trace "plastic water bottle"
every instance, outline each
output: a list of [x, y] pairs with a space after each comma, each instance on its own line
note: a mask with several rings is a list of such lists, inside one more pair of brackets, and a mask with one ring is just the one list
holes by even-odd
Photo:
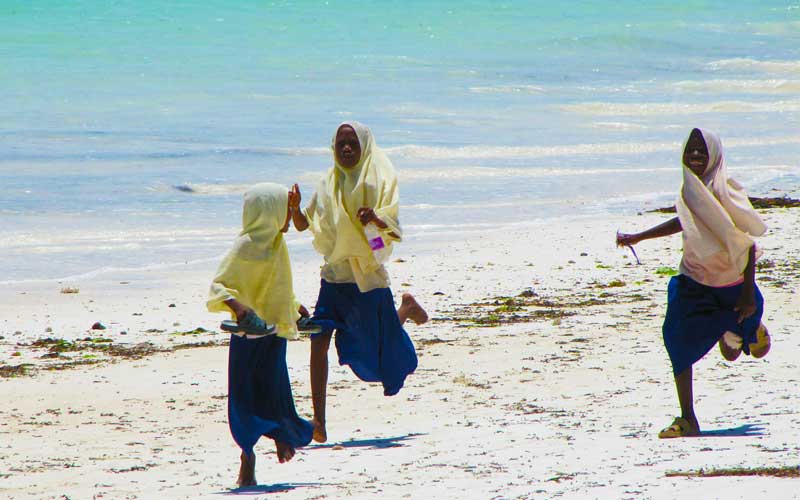
[[385, 263], [388, 259], [391, 252], [385, 243], [377, 226], [373, 222], [369, 222], [364, 228], [366, 238], [376, 260], [380, 264]]

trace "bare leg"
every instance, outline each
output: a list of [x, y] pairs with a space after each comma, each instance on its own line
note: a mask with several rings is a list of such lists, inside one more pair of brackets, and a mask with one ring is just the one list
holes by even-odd
[[401, 324], [403, 324], [409, 319], [418, 324], [422, 324], [428, 321], [428, 314], [416, 300], [412, 294], [408, 293], [403, 293], [401, 305], [397, 311]]
[[248, 457], [243, 451], [241, 457], [241, 462], [239, 474], [237, 481], [237, 485], [240, 487], [256, 486], [257, 482], [255, 476], [255, 467], [256, 459], [255, 454]]
[[276, 450], [279, 462], [283, 463], [287, 462], [291, 460], [295, 454], [296, 450], [287, 444], [279, 441], [275, 440]]
[[691, 366], [675, 376], [675, 381], [679, 402], [681, 409], [681, 417], [685, 419], [691, 426], [690, 435], [698, 435], [700, 431], [698, 422], [694, 412], [693, 403], [692, 367]]
[[314, 416], [313, 420], [314, 426], [313, 439], [318, 442], [323, 443], [327, 441], [326, 424], [326, 393], [328, 377], [328, 351], [332, 335], [332, 331], [326, 334], [313, 336], [311, 341], [310, 374]]

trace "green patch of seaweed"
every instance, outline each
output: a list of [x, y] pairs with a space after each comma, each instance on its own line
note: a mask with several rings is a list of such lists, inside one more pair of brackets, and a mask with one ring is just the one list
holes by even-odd
[[210, 332], [208, 330], [202, 327], [198, 327], [192, 330], [180, 332], [174, 332], [170, 335], [181, 336], [195, 336]]
[[[58, 362], [49, 362], [39, 366], [28, 363], [16, 365], [0, 365], [0, 377], [5, 378], [21, 376], [34, 376], [39, 370], [56, 371], [103, 363], [118, 360], [136, 360], [158, 353], [162, 353], [194, 348], [225, 345], [227, 341], [212, 341], [185, 343], [167, 347], [161, 347], [148, 342], [131, 345], [125, 344], [116, 344], [110, 339], [100, 337], [96, 338], [87, 337], [73, 342], [62, 339], [45, 338], [37, 340], [26, 346], [35, 349], [48, 349], [47, 353], [39, 358], [45, 359], [62, 360]], [[79, 353], [78, 357], [71, 358], [61, 353]]]
[[30, 374], [34, 369], [34, 365], [29, 363], [23, 363], [16, 365], [0, 365], [0, 377], [5, 378], [12, 378], [22, 376], [26, 376]]
[[655, 274], [662, 276], [673, 276], [678, 274], [678, 270], [674, 268], [667, 266], [664, 266], [660, 267], [655, 270]]

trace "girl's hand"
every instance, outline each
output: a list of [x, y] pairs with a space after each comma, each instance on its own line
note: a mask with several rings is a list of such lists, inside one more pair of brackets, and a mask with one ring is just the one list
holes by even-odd
[[293, 211], [299, 211], [300, 207], [301, 199], [301, 195], [298, 184], [294, 184], [292, 188], [289, 192], [288, 203], [289, 209]]
[[747, 318], [753, 315], [756, 310], [756, 304], [754, 292], [751, 290], [743, 289], [734, 308], [735, 311], [739, 312], [738, 323], [742, 323]]
[[618, 247], [627, 246], [632, 246], [636, 244], [641, 241], [638, 234], [630, 234], [617, 232], [616, 237], [616, 244]]
[[306, 307], [304, 305], [300, 304], [298, 308], [298, 311], [302, 318], [303, 317], [310, 317], [310, 314]]
[[373, 209], [368, 207], [363, 207], [358, 210], [357, 215], [361, 223], [365, 226], [371, 222], [376, 222], [376, 225], [379, 220], [375, 213]]

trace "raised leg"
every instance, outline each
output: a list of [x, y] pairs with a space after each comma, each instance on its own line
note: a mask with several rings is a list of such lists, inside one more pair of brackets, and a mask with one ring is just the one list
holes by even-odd
[[296, 450], [289, 445], [280, 441], [274, 440], [276, 447], [276, 452], [279, 462], [283, 463], [287, 462], [291, 460], [295, 454]]
[[408, 293], [403, 293], [401, 305], [397, 311], [401, 324], [403, 324], [409, 319], [418, 324], [422, 324], [428, 321], [428, 314], [420, 304], [416, 300], [412, 294]]

